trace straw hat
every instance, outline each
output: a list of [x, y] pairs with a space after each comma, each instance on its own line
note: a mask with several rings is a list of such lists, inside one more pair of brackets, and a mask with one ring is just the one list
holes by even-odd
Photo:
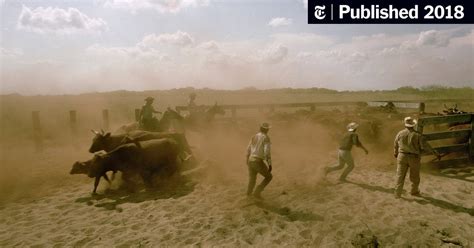
[[267, 123], [262, 123], [261, 126], [261, 128], [266, 129], [267, 129], [267, 130], [271, 128], [271, 126]]
[[155, 99], [152, 97], [146, 97], [148, 98], [145, 98], [145, 101], [149, 102], [147, 101], [152, 101]]
[[351, 132], [357, 129], [359, 125], [357, 123], [353, 122], [352, 122], [348, 124], [347, 127], [348, 131], [352, 131]]
[[411, 117], [405, 117], [404, 119], [404, 123], [405, 127], [412, 127], [416, 126], [417, 122], [417, 120], [416, 120]]

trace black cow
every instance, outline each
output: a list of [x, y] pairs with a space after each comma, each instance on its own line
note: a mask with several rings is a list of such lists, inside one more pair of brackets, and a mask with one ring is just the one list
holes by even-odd
[[105, 154], [100, 155], [96, 154], [91, 160], [84, 162], [75, 162], [69, 174], [85, 174], [92, 178], [95, 178], [93, 193], [95, 193], [101, 177], [103, 177], [110, 182], [106, 174], [109, 171], [115, 172], [120, 171], [123, 175], [124, 182], [130, 182], [130, 177], [134, 175], [140, 175], [144, 182], [148, 186], [153, 186], [152, 178], [156, 175], [168, 177], [173, 175], [178, 171], [180, 160], [178, 159], [179, 147], [176, 141], [172, 139], [166, 138], [130, 143], [121, 145], [115, 149]]

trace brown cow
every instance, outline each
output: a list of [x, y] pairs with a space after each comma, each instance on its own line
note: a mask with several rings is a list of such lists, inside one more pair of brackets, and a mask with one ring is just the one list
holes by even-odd
[[161, 175], [167, 177], [171, 176], [177, 172], [180, 164], [178, 157], [179, 149], [177, 142], [172, 139], [165, 138], [132, 143], [121, 145], [115, 149], [103, 155], [95, 155], [92, 159], [85, 162], [75, 162], [69, 174], [85, 174], [92, 178], [95, 178], [93, 193], [95, 193], [101, 177], [103, 177], [110, 182], [106, 174], [109, 171], [115, 172], [119, 171], [123, 173], [124, 181], [129, 182], [129, 178], [133, 175], [140, 175], [144, 182], [148, 186], [153, 186], [153, 175]]

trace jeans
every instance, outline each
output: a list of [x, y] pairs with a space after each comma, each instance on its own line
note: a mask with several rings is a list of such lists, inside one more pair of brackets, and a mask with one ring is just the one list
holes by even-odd
[[351, 151], [347, 150], [343, 150], [339, 149], [338, 152], [338, 164], [334, 166], [330, 167], [327, 168], [326, 173], [330, 173], [330, 172], [338, 170], [343, 169], [345, 164], [347, 164], [347, 166], [344, 170], [340, 177], [340, 180], [345, 180], [349, 173], [353, 170], [354, 166], [353, 158], [351, 154]]
[[273, 177], [271, 173], [267, 167], [264, 163], [263, 160], [257, 160], [253, 161], [249, 161], [248, 165], [249, 177], [248, 187], [247, 191], [247, 195], [251, 195], [255, 186], [256, 182], [256, 178], [258, 173], [265, 177], [264, 178], [263, 181], [259, 184], [255, 190], [255, 195], [259, 195], [268, 184], [269, 184]]

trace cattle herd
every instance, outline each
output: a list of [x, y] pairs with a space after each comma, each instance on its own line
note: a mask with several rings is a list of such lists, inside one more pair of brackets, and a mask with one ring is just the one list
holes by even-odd
[[[93, 192], [95, 195], [101, 176], [110, 183], [115, 177], [115, 172], [122, 172], [122, 179], [127, 186], [135, 187], [134, 179], [137, 177], [142, 179], [144, 184], [148, 187], [153, 187], [158, 178], [168, 178], [179, 173], [185, 166], [189, 166], [195, 162], [190, 147], [184, 134], [171, 132], [151, 132], [136, 130], [126, 134], [116, 135], [102, 131], [100, 132], [92, 130], [95, 135], [91, 146], [88, 152], [95, 153], [90, 160], [83, 162], [75, 162], [72, 167], [70, 174], [85, 174], [91, 178], [95, 178]], [[112, 178], [108, 179], [107, 172], [112, 172]]]

